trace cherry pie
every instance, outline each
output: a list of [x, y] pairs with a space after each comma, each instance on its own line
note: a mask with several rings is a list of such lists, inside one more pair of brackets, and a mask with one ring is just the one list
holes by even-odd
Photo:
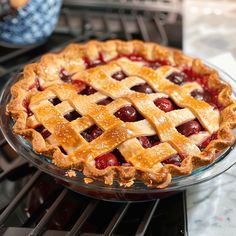
[[233, 144], [235, 140], [233, 130], [236, 126], [236, 101], [231, 97], [232, 91], [231, 87], [220, 79], [216, 71], [206, 66], [198, 59], [193, 59], [174, 49], [165, 48], [153, 43], [145, 43], [137, 40], [126, 42], [115, 40], [104, 42], [91, 41], [86, 44], [71, 44], [59, 53], [53, 53], [43, 56], [39, 62], [25, 66], [22, 79], [11, 87], [12, 99], [7, 108], [7, 112], [15, 119], [14, 132], [23, 136], [31, 142], [35, 152], [46, 155], [51, 157], [54, 164], [62, 168], [68, 169], [69, 175], [74, 176], [73, 170], [80, 170], [84, 172], [86, 182], [93, 180], [102, 180], [107, 184], [112, 184], [114, 179], [118, 180], [121, 185], [131, 186], [135, 179], [142, 180], [146, 185], [161, 188], [167, 187], [171, 180], [172, 176], [189, 174], [193, 169], [210, 163], [215, 160], [220, 151]]

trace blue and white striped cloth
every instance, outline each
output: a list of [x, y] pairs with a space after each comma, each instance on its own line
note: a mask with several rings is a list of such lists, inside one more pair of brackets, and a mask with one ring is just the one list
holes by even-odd
[[61, 6], [61, 0], [31, 0], [26, 6], [18, 10], [17, 16], [8, 16], [4, 18], [4, 21], [0, 22], [0, 41], [10, 44], [15, 45], [27, 45], [31, 44], [38, 43], [46, 38], [51, 35], [56, 26]]

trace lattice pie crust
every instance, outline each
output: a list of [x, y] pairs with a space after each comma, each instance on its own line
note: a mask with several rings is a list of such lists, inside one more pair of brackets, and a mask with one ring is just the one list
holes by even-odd
[[[51, 157], [54, 164], [62, 168], [81, 170], [87, 177], [103, 181], [107, 184], [112, 184], [114, 179], [118, 180], [121, 185], [131, 186], [136, 178], [141, 180], [147, 185], [159, 188], [164, 188], [170, 184], [172, 176], [189, 174], [193, 169], [213, 162], [220, 151], [233, 144], [235, 140], [232, 130], [236, 127], [236, 118], [235, 114], [236, 104], [231, 95], [231, 87], [220, 79], [216, 71], [206, 66], [198, 59], [193, 59], [184, 55], [180, 51], [163, 47], [153, 43], [146, 43], [139, 41], [133, 41], [125, 42], [117, 40], [103, 42], [92, 41], [85, 44], [71, 44], [61, 52], [44, 55], [39, 62], [31, 64], [25, 66], [22, 77], [11, 89], [12, 99], [7, 108], [7, 112], [15, 119], [14, 132], [23, 136], [30, 141], [35, 152]], [[201, 75], [208, 75], [207, 86], [211, 89], [218, 91], [218, 101], [222, 109], [215, 109], [207, 102], [198, 100], [191, 96], [191, 91], [204, 89], [194, 81], [181, 85], [175, 84], [166, 78], [174, 72], [180, 72], [186, 67]], [[95, 167], [95, 158], [112, 151], [117, 148], [129, 165], [109, 166], [103, 170]], [[81, 81], [93, 87], [97, 92], [90, 95], [78, 94], [78, 89], [73, 83], [67, 83], [60, 79], [59, 74], [62, 67], [71, 77], [71, 81]], [[145, 118], [134, 122], [125, 122], [114, 115], [120, 108], [131, 105]], [[196, 118], [205, 130], [187, 137], [178, 132], [177, 127]], [[155, 99], [164, 97], [170, 99], [180, 108], [165, 113], [154, 104]], [[149, 68], [141, 61], [133, 61], [123, 55], [132, 55], [141, 55], [147, 61], [161, 60], [169, 62], [155, 69]], [[102, 135], [89, 142], [80, 134], [95, 124], [103, 131]], [[146, 149], [142, 146], [137, 137], [157, 135], [161, 143]], [[145, 82], [156, 92], [147, 94], [134, 91], [130, 88]], [[180, 154], [184, 158], [180, 166], [162, 163], [174, 154]], [[216, 133], [216, 136], [203, 151], [198, 147], [205, 139]], [[77, 112], [82, 116], [70, 122], [63, 116], [72, 111]], [[111, 75], [122, 70], [128, 77], [120, 81], [114, 80]], [[105, 63], [89, 69], [85, 61], [96, 62], [101, 57]], [[41, 125], [46, 128], [50, 135], [46, 138], [35, 128]], [[112, 98], [112, 102], [105, 106], [96, 104], [108, 97]], [[55, 106], [49, 101], [54, 98], [58, 98], [61, 102]]]

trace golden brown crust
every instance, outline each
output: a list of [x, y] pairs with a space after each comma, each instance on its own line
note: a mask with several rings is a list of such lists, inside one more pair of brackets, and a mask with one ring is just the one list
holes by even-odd
[[142, 179], [147, 185], [159, 188], [163, 188], [169, 185], [171, 181], [171, 176], [189, 174], [194, 169], [201, 166], [206, 165], [214, 161], [218, 153], [233, 144], [235, 140], [233, 130], [236, 126], [236, 103], [232, 96], [232, 89], [228, 84], [220, 79], [218, 73], [213, 69], [206, 66], [198, 59], [193, 59], [184, 55], [180, 50], [166, 48], [153, 43], [145, 43], [137, 40], [126, 42], [118, 40], [113, 40], [104, 42], [91, 41], [84, 45], [76, 44], [72, 44], [68, 46], [62, 51], [58, 53], [52, 53], [44, 55], [39, 62], [28, 65], [24, 68], [22, 79], [17, 82], [11, 89], [12, 99], [7, 108], [7, 113], [11, 115], [15, 121], [13, 129], [15, 133], [22, 135], [31, 142], [34, 150], [38, 153], [53, 157], [56, 161], [60, 159], [61, 167], [63, 167], [63, 161], [66, 162], [65, 157], [58, 147], [47, 143], [39, 132], [27, 126], [27, 112], [24, 103], [38, 91], [34, 85], [36, 78], [39, 80], [44, 88], [58, 83], [58, 73], [62, 67], [71, 74], [85, 69], [83, 59], [96, 60], [102, 54], [105, 62], [118, 57], [118, 55], [139, 54], [148, 60], [153, 60], [157, 59], [166, 60], [173, 64], [177, 65], [179, 68], [189, 66], [196, 73], [209, 75], [208, 86], [219, 92], [218, 101], [224, 108], [220, 113], [220, 126], [217, 134], [217, 138], [210, 142], [206, 149], [198, 155], [185, 158], [180, 167], [169, 164], [164, 166], [155, 173], [148, 172], [137, 170], [133, 167], [126, 167], [122, 166], [116, 167], [108, 167], [103, 170], [99, 170], [86, 162], [82, 161], [77, 163], [75, 169], [83, 170], [84, 175], [90, 178], [104, 181], [107, 184], [112, 184], [114, 178], [117, 178], [121, 185], [131, 186], [135, 179]]

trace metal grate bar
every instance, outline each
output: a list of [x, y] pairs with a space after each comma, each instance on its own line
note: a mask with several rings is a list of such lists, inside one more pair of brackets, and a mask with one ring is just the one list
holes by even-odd
[[[10, 227], [6, 228], [1, 228], [0, 231], [0, 235], [5, 236], [25, 236], [29, 234], [32, 229], [33, 228], [16, 227]], [[46, 232], [45, 230], [44, 236], [50, 236], [54, 235], [59, 236], [65, 236], [69, 233], [67, 231], [51, 230], [47, 230]]]
[[0, 225], [1, 225], [5, 222], [7, 218], [15, 209], [15, 208], [19, 203], [22, 199], [28, 192], [40, 176], [41, 172], [38, 170], [29, 181], [21, 190], [11, 202], [3, 212], [0, 216]]
[[136, 232], [135, 236], [144, 236], [145, 233], [152, 217], [160, 200], [158, 199], [154, 202], [152, 202], [146, 211], [146, 212]]
[[19, 157], [12, 162], [10, 164], [5, 161], [5, 163], [3, 158], [1, 158], [0, 164], [1, 162], [1, 167], [4, 171], [1, 173], [0, 174], [0, 181], [3, 181], [7, 176], [18, 168], [22, 166], [27, 164], [29, 162], [26, 159]]
[[83, 34], [85, 34], [87, 32], [91, 32], [93, 31], [93, 27], [88, 17], [88, 16], [86, 9], [81, 16], [82, 33]]
[[128, 1], [130, 2], [118, 1], [109, 1], [99, 0], [101, 1], [93, 0], [79, 0], [81, 1], [75, 0], [64, 0], [64, 5], [67, 6], [82, 8], [81, 7], [102, 9], [103, 10], [107, 8], [112, 9], [122, 9], [126, 10], [149, 11], [165, 11], [179, 13], [181, 12], [181, 1], [177, 4], [170, 3], [158, 1], [153, 4], [154, 3], [150, 1], [144, 3], [140, 1], [135, 3]]
[[64, 17], [66, 24], [68, 28], [69, 33], [72, 35], [74, 35], [73, 30], [73, 26], [71, 25], [70, 16], [70, 11], [67, 9], [65, 9], [64, 13]]
[[130, 205], [130, 203], [126, 203], [128, 204], [123, 204], [118, 210], [112, 219], [110, 223], [105, 231], [103, 235], [106, 236], [111, 236], [114, 231], [125, 214]]
[[144, 41], [150, 41], [150, 38], [146, 27], [145, 24], [143, 17], [144, 16], [138, 15], [136, 15], [137, 23], [138, 26], [140, 30], [142, 37]]
[[84, 223], [92, 213], [96, 207], [98, 203], [98, 201], [96, 200], [91, 200], [90, 202], [78, 219], [73, 227], [70, 232], [68, 236], [74, 236], [78, 235], [79, 230], [80, 230]]
[[[12, 164], [9, 164], [9, 160], [8, 162], [7, 159], [4, 158], [0, 158], [0, 168], [4, 171], [5, 171], [10, 167], [8, 166]], [[1, 154], [3, 154], [3, 148], [1, 148], [0, 151]], [[2, 175], [2, 174], [1, 172], [0, 176]], [[1, 181], [1, 177], [0, 177], [0, 181]]]
[[91, 233], [83, 233], [79, 236], [103, 236], [103, 234]]
[[46, 212], [42, 219], [40, 221], [34, 229], [30, 232], [29, 236], [32, 236], [41, 235], [45, 229], [45, 227], [60, 204], [61, 203], [68, 192], [68, 190], [66, 189], [64, 189], [51, 206]]
[[153, 17], [153, 20], [156, 26], [158, 31], [160, 34], [162, 42], [160, 43], [163, 45], [168, 45], [168, 38], [165, 30], [162, 23], [161, 23], [157, 14]]
[[184, 236], [188, 236], [188, 228], [187, 213], [187, 200], [186, 191], [184, 191], [182, 192], [183, 198], [182, 197], [183, 201], [183, 206], [184, 222], [184, 230], [183, 234]]
[[120, 23], [121, 27], [123, 32], [124, 32], [126, 40], [131, 40], [132, 38], [131, 34], [129, 33], [127, 27], [126, 28], [125, 18], [123, 14], [123, 12], [121, 9], [119, 13]]
[[4, 62], [18, 56], [27, 52], [37, 47], [39, 45], [34, 45], [36, 46], [31, 46], [29, 47], [16, 50], [6, 55], [1, 57], [0, 59], [0, 63]]
[[102, 17], [102, 21], [104, 26], [104, 32], [109, 32], [109, 27], [108, 23], [107, 18], [105, 15], [105, 13]]

